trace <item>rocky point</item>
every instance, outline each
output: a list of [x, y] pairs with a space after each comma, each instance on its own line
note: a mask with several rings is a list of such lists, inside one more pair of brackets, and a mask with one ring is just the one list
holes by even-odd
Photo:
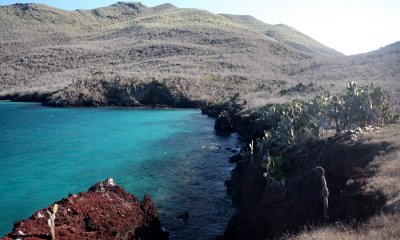
[[5, 240], [14, 239], [22, 239], [26, 240], [41, 239], [51, 239], [50, 229], [45, 216], [47, 211], [51, 211], [54, 204], [58, 203], [58, 210], [55, 215], [55, 231], [56, 239], [129, 239], [146, 239], [150, 240], [155, 239], [169, 239], [168, 233], [163, 230], [160, 222], [157, 216], [157, 210], [149, 195], [145, 195], [143, 201], [138, 201], [136, 197], [127, 192], [120, 186], [115, 183], [113, 179], [110, 178], [105, 181], [95, 184], [87, 192], [74, 195], [70, 194], [68, 197], [61, 200], [44, 209], [37, 211], [28, 219], [15, 223], [13, 231], [5, 236]]

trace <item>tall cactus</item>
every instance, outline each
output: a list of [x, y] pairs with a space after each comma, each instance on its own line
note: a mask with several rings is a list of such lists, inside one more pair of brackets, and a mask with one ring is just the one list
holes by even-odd
[[52, 240], [54, 240], [56, 239], [55, 234], [55, 215], [58, 210], [58, 204], [54, 204], [53, 208], [51, 209], [51, 213], [50, 211], [46, 211], [45, 214], [45, 216], [48, 222], [48, 225], [50, 228]]
[[254, 142], [253, 139], [249, 145], [250, 151], [250, 157], [251, 165], [253, 164], [254, 154], [254, 150], [255, 144], [254, 146]]
[[329, 204], [328, 201], [329, 191], [327, 185], [326, 179], [324, 175], [325, 171], [322, 167], [318, 166], [314, 169], [316, 173], [316, 174], [321, 177], [322, 187], [322, 192], [324, 208], [324, 219], [327, 220], [328, 218], [328, 208]]

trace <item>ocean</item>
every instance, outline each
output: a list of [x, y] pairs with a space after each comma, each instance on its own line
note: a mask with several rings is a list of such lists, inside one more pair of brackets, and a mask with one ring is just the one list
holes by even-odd
[[[233, 165], [228, 163], [228, 159], [232, 154], [230, 148], [236, 149], [239, 145], [235, 134], [228, 137], [215, 135], [213, 127], [214, 120], [209, 118], [196, 109], [134, 109], [108, 108], [56, 108], [44, 107], [37, 103], [0, 102], [0, 173], [2, 177], [0, 185], [0, 237], [12, 230], [13, 222], [27, 218], [33, 213], [72, 193], [87, 191], [90, 186], [109, 177], [141, 200], [146, 192], [151, 195], [156, 204], [162, 224], [171, 234], [173, 239], [212, 239], [222, 234], [233, 212], [230, 199], [226, 194], [224, 183], [229, 177]], [[190, 217], [185, 223], [175, 217], [187, 211]]]

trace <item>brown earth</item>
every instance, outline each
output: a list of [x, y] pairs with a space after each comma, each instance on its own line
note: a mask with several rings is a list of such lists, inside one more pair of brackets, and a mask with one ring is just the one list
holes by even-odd
[[[57, 202], [59, 209], [56, 214], [55, 222], [56, 236], [59, 239], [73, 240], [80, 239], [155, 239], [168, 239], [168, 233], [163, 231], [157, 215], [156, 208], [149, 195], [145, 195], [142, 202], [137, 201], [136, 197], [128, 193], [111, 179], [107, 179], [106, 181], [95, 184], [85, 193], [79, 193], [75, 195], [71, 195]], [[53, 205], [36, 212], [28, 219], [15, 223], [13, 231], [5, 236], [5, 240], [18, 238], [28, 240], [51, 239], [50, 233], [50, 229], [45, 218], [45, 211], [50, 210]]]

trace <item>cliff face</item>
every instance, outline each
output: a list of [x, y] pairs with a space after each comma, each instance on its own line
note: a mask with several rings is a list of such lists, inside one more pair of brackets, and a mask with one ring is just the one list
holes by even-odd
[[[352, 227], [356, 227], [384, 209], [389, 195], [383, 193], [381, 189], [369, 184], [375, 178], [377, 169], [388, 164], [384, 161], [378, 162], [374, 159], [391, 153], [400, 147], [395, 133], [400, 126], [396, 125], [359, 133], [348, 132], [342, 136], [332, 137], [318, 141], [311, 141], [302, 146], [296, 146], [289, 150], [282, 156], [284, 160], [284, 177], [282, 181], [276, 181], [268, 185], [266, 180], [263, 176], [263, 170], [260, 162], [256, 159], [252, 162], [244, 162], [239, 160], [232, 174], [231, 180], [226, 182], [229, 192], [232, 196], [233, 204], [237, 211], [228, 226], [222, 239], [273, 239], [278, 238], [287, 233], [292, 234], [298, 233], [308, 226], [320, 226], [329, 223], [341, 222]], [[329, 191], [329, 206], [328, 213], [329, 219], [324, 219], [324, 209], [321, 191], [322, 186], [320, 178], [314, 172], [315, 166], [322, 166], [325, 170], [327, 183]]]
[[[163, 231], [157, 215], [156, 207], [149, 196], [146, 194], [142, 202], [137, 201], [136, 197], [128, 193], [121, 187], [115, 184], [112, 178], [105, 181], [95, 184], [85, 193], [79, 193], [75, 195], [71, 195], [57, 202], [59, 207], [55, 219], [55, 230], [56, 238], [61, 239], [158, 239], [168, 239], [168, 233]], [[26, 240], [41, 239], [50, 239], [50, 229], [44, 216], [46, 211], [51, 209], [52, 206], [35, 212], [29, 219], [15, 223], [13, 231], [6, 235], [5, 239], [15, 239], [22, 238]]]

